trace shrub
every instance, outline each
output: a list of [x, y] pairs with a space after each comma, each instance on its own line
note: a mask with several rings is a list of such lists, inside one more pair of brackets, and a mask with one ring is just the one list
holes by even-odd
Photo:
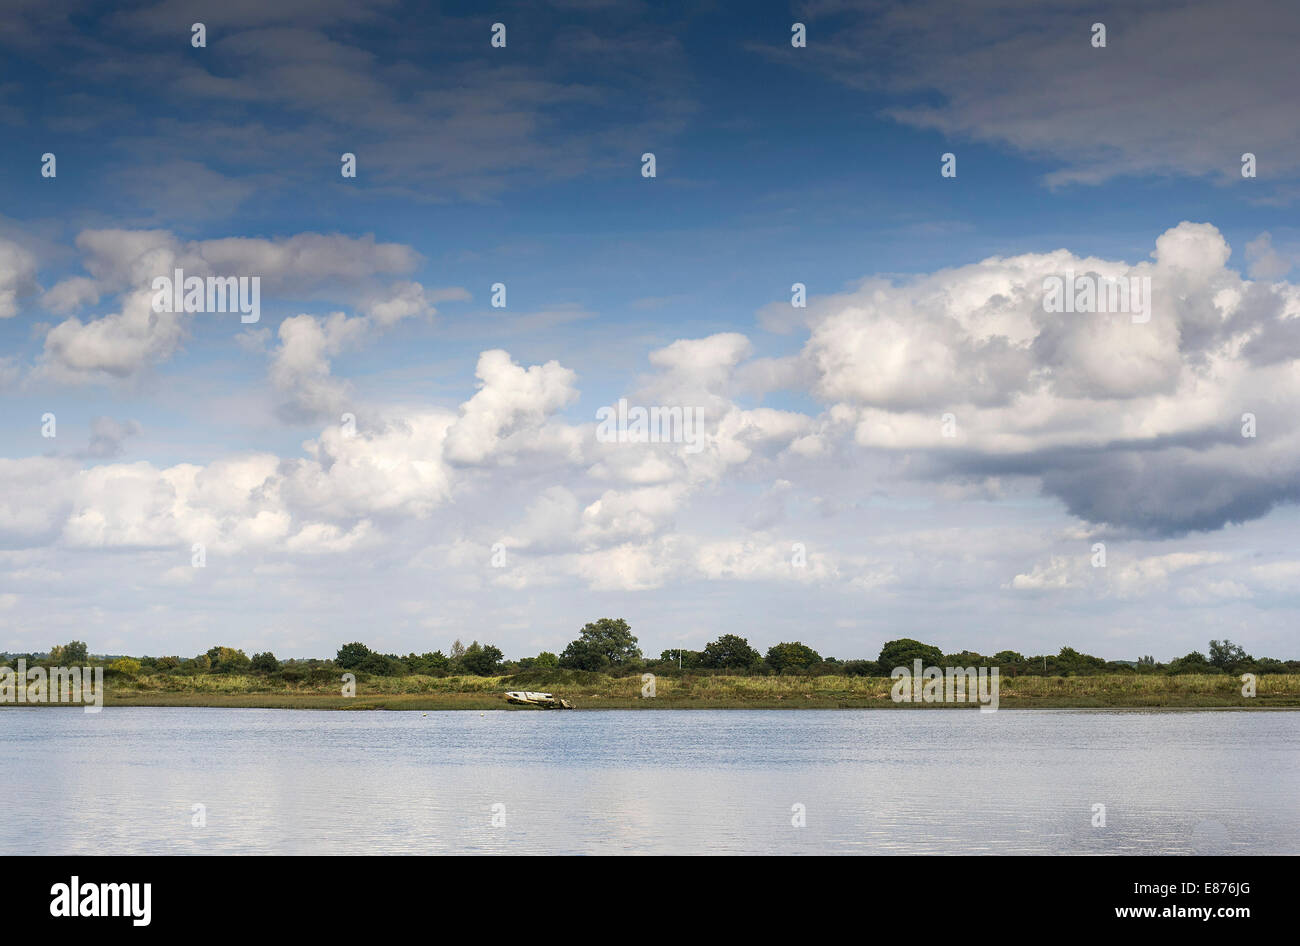
[[1212, 674], [1220, 672], [1219, 669], [1210, 664], [1200, 652], [1194, 651], [1185, 656], [1171, 661], [1166, 670], [1169, 675], [1192, 674]]
[[221, 646], [215, 646], [206, 652], [212, 671], [220, 673], [236, 673], [246, 671], [251, 668], [251, 660], [242, 650]]
[[106, 669], [110, 674], [131, 677], [135, 677], [141, 672], [141, 665], [139, 661], [128, 657], [122, 657], [110, 663]]
[[395, 656], [370, 652], [355, 669], [365, 673], [383, 676], [401, 676], [407, 672], [405, 664]]

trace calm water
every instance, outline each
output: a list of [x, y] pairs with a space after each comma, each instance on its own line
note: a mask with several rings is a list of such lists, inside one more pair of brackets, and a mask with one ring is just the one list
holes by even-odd
[[[331, 712], [170, 708], [110, 708], [95, 716], [64, 708], [0, 709], [0, 745], [5, 771], [0, 799], [0, 853], [718, 853], [1300, 853], [1300, 714], [1287, 712], [837, 711], [410, 712]], [[206, 827], [191, 826], [194, 804], [206, 805]], [[1092, 827], [1094, 804], [1105, 804], [1106, 827]], [[806, 827], [791, 825], [795, 804], [806, 806]], [[492, 826], [493, 805], [504, 805], [504, 825]]]

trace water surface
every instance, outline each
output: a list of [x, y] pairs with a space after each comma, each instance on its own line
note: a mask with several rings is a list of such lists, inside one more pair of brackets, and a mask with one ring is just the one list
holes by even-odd
[[[0, 852], [46, 854], [659, 853], [1006, 853], [1055, 854], [1300, 853], [1300, 714], [1287, 712], [1192, 712], [1017, 710], [990, 714], [948, 710], [820, 711], [337, 712], [241, 709], [109, 708], [96, 715], [62, 707], [0, 709], [0, 757], [6, 760], [0, 808]], [[206, 826], [193, 826], [194, 805], [204, 805]], [[1105, 827], [1092, 825], [1098, 804], [1105, 806]], [[796, 805], [804, 806], [806, 826], [795, 827]]]

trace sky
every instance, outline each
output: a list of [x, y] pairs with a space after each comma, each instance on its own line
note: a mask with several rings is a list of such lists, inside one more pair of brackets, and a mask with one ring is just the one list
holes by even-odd
[[[1227, 636], [1257, 656], [1299, 658], [1300, 594], [1300, 149], [1300, 9], [1291, 3], [876, 2], [414, 4], [331, 0], [123, 3], [4, 0], [0, 23], [0, 651], [31, 651], [76, 638], [98, 653], [195, 655], [218, 643], [288, 657], [330, 656], [347, 640], [402, 654], [488, 640], [514, 658], [561, 649], [588, 620], [623, 616], [649, 655], [738, 633], [759, 648], [797, 639], [830, 656], [874, 658], [885, 641], [912, 636], [954, 651], [1053, 653], [1065, 645], [1112, 659], [1173, 658]], [[154, 296], [155, 278], [259, 278], [258, 321], [230, 312], [167, 312]], [[1149, 312], [1049, 311], [1045, 280], [1063, 273], [1149, 285]], [[701, 424], [649, 443], [602, 435], [600, 410], [624, 400], [632, 407], [681, 408]]]

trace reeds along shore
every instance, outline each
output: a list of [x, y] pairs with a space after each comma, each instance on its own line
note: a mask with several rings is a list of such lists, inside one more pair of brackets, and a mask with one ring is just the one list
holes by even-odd
[[[106, 705], [249, 707], [320, 709], [505, 709], [504, 691], [521, 687], [519, 676], [357, 676], [354, 695], [345, 696], [339, 679], [286, 682], [254, 674], [192, 676], [154, 675], [109, 680]], [[554, 681], [529, 680], [526, 689], [544, 689], [575, 702], [579, 709], [802, 708], [971, 709], [975, 703], [898, 704], [890, 697], [894, 681], [886, 677], [842, 676], [741, 676], [709, 675], [657, 676], [651, 698], [642, 677], [560, 672]], [[1255, 678], [1255, 696], [1243, 696], [1243, 681], [1232, 675], [1103, 674], [1065, 677], [1023, 676], [1000, 679], [1000, 708], [1300, 708], [1300, 674], [1265, 674]]]

